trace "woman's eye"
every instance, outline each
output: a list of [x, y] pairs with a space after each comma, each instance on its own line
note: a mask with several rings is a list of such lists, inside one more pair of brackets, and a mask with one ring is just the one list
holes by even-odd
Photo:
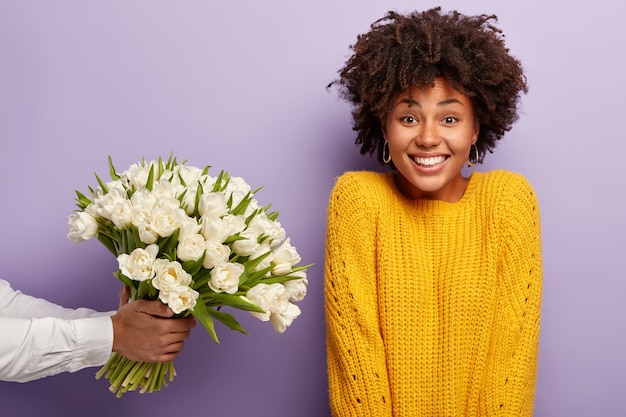
[[446, 124], [452, 124], [456, 122], [458, 120], [454, 117], [450, 116], [443, 118], [443, 123]]
[[401, 120], [406, 123], [408, 124], [412, 124], [416, 122], [416, 119], [414, 117], [410, 116], [406, 116], [401, 119]]

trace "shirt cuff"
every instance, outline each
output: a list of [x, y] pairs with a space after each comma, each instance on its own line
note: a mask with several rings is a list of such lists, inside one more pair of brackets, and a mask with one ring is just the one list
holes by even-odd
[[86, 367], [99, 366], [103, 365], [109, 358], [112, 352], [113, 340], [113, 328], [111, 316], [107, 315], [105, 316], [95, 317], [73, 320], [75, 328], [75, 333], [77, 337], [77, 353], [75, 365], [79, 369]]

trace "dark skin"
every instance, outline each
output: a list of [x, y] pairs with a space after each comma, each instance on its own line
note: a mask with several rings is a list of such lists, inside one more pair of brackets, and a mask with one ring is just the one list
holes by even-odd
[[120, 305], [118, 311], [112, 317], [114, 337], [112, 350], [131, 360], [145, 362], [165, 362], [172, 361], [180, 352], [183, 348], [185, 339], [189, 337], [191, 329], [197, 325], [193, 317], [171, 319], [175, 315], [168, 306], [159, 301], [137, 300], [129, 302], [129, 289], [125, 286], [120, 292]]
[[361, 145], [361, 154], [378, 152], [378, 160], [383, 163], [383, 151], [384, 141], [381, 120], [391, 110], [398, 95], [413, 87], [421, 88], [432, 87], [436, 77], [445, 78], [455, 90], [471, 99], [475, 117], [481, 128], [476, 143], [479, 155], [478, 162], [482, 162], [483, 157], [494, 149], [498, 142], [518, 118], [517, 106], [521, 94], [527, 92], [527, 86], [521, 63], [509, 53], [500, 29], [494, 26], [498, 18], [492, 15], [467, 16], [456, 12], [443, 12], [440, 7], [404, 15], [391, 11], [372, 25], [369, 32], [358, 36], [357, 41], [351, 47], [353, 53], [339, 72], [339, 79], [332, 83], [338, 85], [341, 97], [352, 105], [353, 128], [357, 133], [356, 143]]

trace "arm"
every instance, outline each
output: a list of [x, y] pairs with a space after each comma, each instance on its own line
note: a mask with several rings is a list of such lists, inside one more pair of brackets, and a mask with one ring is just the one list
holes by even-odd
[[496, 321], [498, 325], [492, 344], [492, 356], [487, 374], [488, 382], [484, 395], [487, 399], [488, 415], [496, 415], [522, 417], [530, 417], [533, 411], [536, 380], [539, 338], [542, 282], [541, 228], [538, 202], [530, 185], [523, 178], [516, 187], [511, 187], [512, 193], [503, 203], [501, 210], [505, 214], [502, 219], [503, 232], [500, 247], [499, 267], [500, 271], [499, 283], [500, 305]]
[[85, 308], [72, 309], [63, 307], [43, 299], [30, 296], [12, 288], [7, 281], [0, 279], [0, 317], [24, 318], [25, 319], [51, 317], [66, 319], [73, 319], [91, 317], [95, 317], [113, 314], [100, 312]]
[[375, 228], [371, 224], [377, 220], [368, 216], [362, 204], [348, 198], [340, 190], [343, 184], [340, 179], [331, 197], [328, 213], [325, 276], [325, 299], [327, 330], [327, 348], [330, 403], [333, 416], [383, 417], [392, 415], [391, 400], [383, 341], [379, 329], [375, 248]]
[[[47, 312], [53, 311], [71, 315], [71, 311], [39, 299], [33, 304], [33, 298], [11, 290], [5, 280], [0, 285], [0, 302], [10, 301], [11, 309], [0, 308], [0, 332], [3, 336], [0, 342], [0, 380], [24, 382], [64, 372], [74, 372], [82, 368], [104, 364], [113, 350], [134, 360], [160, 362], [172, 360], [182, 348], [184, 339], [188, 337], [190, 328], [195, 324], [193, 318], [171, 320], [172, 311], [158, 301], [150, 302], [141, 300], [126, 304], [128, 294], [124, 292], [120, 307], [113, 317], [84, 309], [88, 315], [95, 313], [94, 317], [71, 318], [43, 317], [31, 308], [35, 305], [42, 305]], [[7, 317], [6, 312], [29, 311], [28, 317]], [[22, 296], [30, 308], [20, 309], [19, 302]]]
[[85, 367], [103, 365], [110, 355], [113, 336], [111, 319], [107, 316], [76, 319], [42, 318], [26, 319], [22, 318], [0, 317], [0, 332], [3, 336], [0, 342], [0, 380], [9, 381], [25, 382], [64, 372], [74, 372]]
[[103, 313], [99, 313], [89, 309], [67, 309], [45, 300], [29, 296], [12, 289], [7, 281], [0, 280], [0, 347], [0, 380], [24, 382], [67, 371], [71, 373], [87, 366], [95, 366], [103, 364], [110, 355], [113, 336], [113, 331], [110, 318]]

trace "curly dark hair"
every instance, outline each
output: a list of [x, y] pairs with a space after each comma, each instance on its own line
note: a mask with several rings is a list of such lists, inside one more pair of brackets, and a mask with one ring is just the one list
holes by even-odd
[[339, 72], [339, 79], [329, 85], [338, 84], [340, 96], [352, 104], [353, 128], [358, 134], [355, 143], [361, 145], [361, 154], [378, 152], [378, 160], [382, 163], [384, 138], [382, 133], [381, 118], [392, 109], [397, 95], [413, 86], [420, 88], [434, 85], [435, 77], [444, 77], [453, 88], [471, 99], [476, 120], [480, 123], [480, 130], [476, 145], [479, 152], [479, 163], [490, 152], [518, 118], [518, 103], [522, 92], [526, 93], [528, 89], [520, 61], [509, 54], [509, 49], [505, 46], [502, 31], [493, 25], [498, 20], [496, 15], [467, 16], [455, 11], [444, 13], [438, 7], [422, 12], [415, 12], [405, 15], [392, 11], [372, 24], [370, 32], [358, 36], [355, 44], [350, 46], [353, 53]]

